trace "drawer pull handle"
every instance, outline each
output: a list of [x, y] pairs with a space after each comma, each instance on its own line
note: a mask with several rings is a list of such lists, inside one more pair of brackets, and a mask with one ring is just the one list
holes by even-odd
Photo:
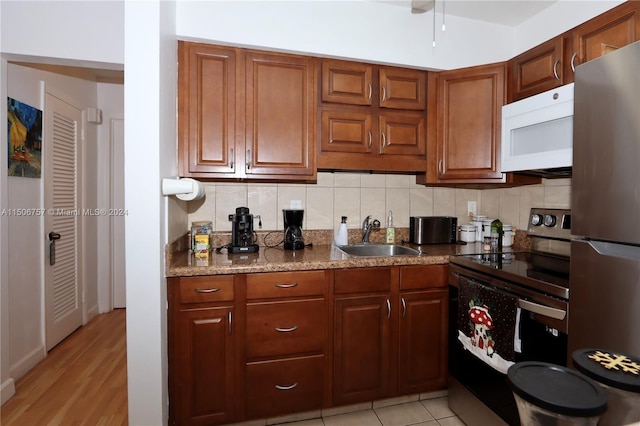
[[274, 329], [278, 332], [283, 332], [283, 333], [296, 331], [298, 328], [298, 326], [294, 326], [289, 328], [283, 328], [277, 327]]
[[220, 291], [220, 288], [203, 289], [197, 288], [194, 291], [197, 293], [214, 293]]
[[297, 387], [298, 383], [296, 382], [291, 385], [287, 386], [275, 385], [275, 388], [279, 390], [291, 390]]
[[275, 284], [276, 287], [281, 288], [292, 288], [297, 286], [299, 284], [295, 282], [294, 283], [286, 284]]

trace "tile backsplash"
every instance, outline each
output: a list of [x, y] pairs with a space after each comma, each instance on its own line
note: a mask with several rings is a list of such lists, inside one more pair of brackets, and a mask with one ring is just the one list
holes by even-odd
[[240, 206], [248, 206], [252, 215], [260, 215], [263, 230], [276, 230], [283, 229], [282, 209], [291, 208], [291, 202], [300, 202], [305, 212], [303, 229], [322, 230], [338, 228], [341, 216], [347, 216], [349, 229], [358, 229], [367, 214], [379, 220], [385, 228], [388, 211], [392, 209], [395, 227], [409, 227], [409, 216], [457, 216], [459, 224], [468, 222], [467, 211], [467, 201], [476, 201], [478, 214], [484, 214], [490, 217], [499, 217], [505, 224], [511, 224], [519, 229], [526, 229], [530, 207], [570, 208], [571, 179], [543, 180], [541, 184], [510, 188], [477, 190], [473, 189], [427, 187], [415, 184], [415, 176], [410, 175], [355, 173], [318, 173], [317, 184], [235, 183], [220, 183], [204, 182], [206, 194], [204, 198], [188, 203], [188, 222], [211, 220], [215, 231], [231, 231], [231, 223], [227, 218]]

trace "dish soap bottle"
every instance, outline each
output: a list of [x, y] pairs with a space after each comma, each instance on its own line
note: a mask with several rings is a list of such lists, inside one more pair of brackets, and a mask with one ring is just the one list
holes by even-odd
[[334, 243], [339, 246], [344, 245], [348, 245], [348, 232], [347, 225], [346, 220], [347, 222], [347, 216], [342, 216], [338, 231], [334, 239]]
[[393, 223], [393, 217], [392, 212], [390, 209], [389, 214], [387, 219], [386, 236], [386, 243], [389, 244], [395, 244], [395, 229]]

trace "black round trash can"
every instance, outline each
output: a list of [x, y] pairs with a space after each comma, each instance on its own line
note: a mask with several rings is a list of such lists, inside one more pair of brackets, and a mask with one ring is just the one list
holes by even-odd
[[521, 424], [526, 426], [533, 425], [596, 425], [602, 413], [607, 409], [607, 393], [598, 383], [571, 369], [553, 364], [540, 362], [520, 362], [511, 366], [507, 372], [507, 380], [515, 396]]
[[640, 421], [640, 358], [630, 355], [603, 349], [588, 348], [575, 351], [572, 356], [576, 369], [585, 375], [601, 384], [608, 394], [608, 404], [606, 412], [602, 415], [599, 422], [600, 426], [626, 425]]

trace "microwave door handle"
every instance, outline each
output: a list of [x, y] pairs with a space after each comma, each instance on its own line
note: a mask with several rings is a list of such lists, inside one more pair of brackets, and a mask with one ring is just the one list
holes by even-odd
[[525, 300], [519, 298], [518, 302], [518, 306], [522, 309], [544, 316], [559, 320], [564, 320], [566, 316], [566, 311], [563, 310], [542, 305]]

